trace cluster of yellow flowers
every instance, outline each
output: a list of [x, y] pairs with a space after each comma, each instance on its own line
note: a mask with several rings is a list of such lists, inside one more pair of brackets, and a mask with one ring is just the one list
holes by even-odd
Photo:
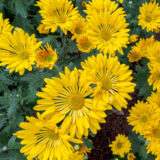
[[[32, 108], [37, 111], [41, 111], [42, 113], [37, 112], [37, 118], [33, 117], [26, 117], [29, 122], [21, 122], [19, 126], [23, 129], [14, 134], [22, 140], [20, 144], [24, 145], [21, 150], [27, 157], [28, 160], [34, 159], [41, 160], [83, 160], [85, 156], [91, 150], [83, 144], [83, 137], [87, 138], [90, 132], [96, 134], [101, 128], [99, 123], [105, 123], [106, 111], [115, 108], [120, 111], [123, 108], [127, 108], [127, 100], [131, 100], [130, 93], [134, 92], [135, 84], [131, 81], [133, 80], [132, 73], [128, 66], [119, 62], [116, 52], [123, 54], [122, 47], [127, 47], [127, 44], [132, 43], [137, 41], [137, 35], [129, 36], [128, 24], [125, 17], [126, 15], [123, 9], [115, 1], [107, 0], [93, 0], [88, 3], [84, 3], [86, 18], [83, 18], [78, 12], [78, 8], [73, 5], [71, 1], [67, 0], [38, 0], [36, 6], [40, 7], [40, 13], [43, 19], [37, 29], [41, 35], [56, 31], [59, 26], [66, 36], [68, 30], [73, 34], [71, 39], [76, 41], [78, 49], [83, 52], [89, 53], [93, 48], [103, 52], [89, 58], [80, 64], [82, 69], [75, 68], [71, 72], [66, 66], [64, 73], [59, 73], [59, 77], [52, 77], [52, 79], [45, 78], [46, 86], [36, 95], [41, 98], [37, 101], [37, 105]], [[160, 152], [160, 128], [159, 130], [160, 120], [159, 115], [160, 109], [160, 42], [155, 41], [153, 36], [146, 39], [141, 38], [131, 50], [128, 56], [130, 62], [138, 61], [143, 57], [148, 58], [150, 62], [148, 64], [151, 74], [148, 80], [149, 85], [153, 85], [153, 89], [158, 91], [152, 94], [145, 103], [139, 101], [130, 111], [128, 118], [129, 124], [133, 126], [133, 131], [142, 135], [150, 142], [146, 149], [157, 156]], [[0, 66], [6, 65], [10, 73], [14, 71], [19, 72], [20, 76], [24, 74], [25, 69], [31, 71], [35, 62], [37, 67], [42, 69], [46, 67], [52, 69], [57, 60], [57, 52], [48, 44], [42, 47], [42, 41], [38, 42], [34, 35], [29, 36], [23, 29], [12, 27], [7, 20], [3, 20], [1, 13], [0, 16], [0, 46], [1, 54], [0, 61]], [[158, 29], [160, 24], [160, 8], [157, 2], [144, 3], [140, 8], [139, 24], [148, 31], [152, 31]], [[132, 160], [136, 158], [133, 153], [129, 153], [131, 150], [131, 144], [127, 137], [119, 134], [110, 146], [114, 155], [120, 155], [121, 159], [128, 153], [128, 160]]]
[[57, 50], [53, 51], [51, 46], [48, 43], [45, 48], [41, 47], [42, 42], [37, 42], [37, 38], [36, 40], [34, 33], [31, 36], [22, 29], [20, 28], [15, 28], [9, 24], [9, 23], [8, 19], [4, 20], [2, 16], [2, 14], [0, 14], [0, 26], [1, 24], [0, 31], [0, 47], [1, 53], [0, 62], [1, 60], [0, 66], [2, 66], [6, 65], [9, 70], [10, 73], [14, 71], [19, 72], [20, 75], [23, 75], [25, 70], [26, 69], [30, 71], [32, 70], [32, 65], [34, 65], [36, 61], [37, 65], [37, 68], [42, 68], [49, 67], [51, 70], [57, 60], [57, 55], [56, 51]]

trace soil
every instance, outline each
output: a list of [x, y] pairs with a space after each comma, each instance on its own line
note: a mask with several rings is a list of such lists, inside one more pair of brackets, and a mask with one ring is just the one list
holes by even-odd
[[127, 109], [123, 109], [119, 114], [112, 111], [111, 115], [107, 116], [106, 121], [106, 123], [101, 125], [101, 130], [99, 130], [95, 137], [90, 137], [90, 138], [93, 142], [95, 149], [93, 149], [91, 153], [88, 154], [88, 160], [109, 160], [112, 158], [113, 158], [111, 150], [109, 147], [109, 143], [110, 145], [111, 143], [119, 133], [128, 136], [129, 134], [129, 126], [126, 120], [126, 118], [129, 114], [129, 112], [128, 110], [137, 102], [138, 98], [138, 90], [134, 90], [136, 91], [132, 94], [131, 93], [132, 99], [131, 101], [128, 101], [128, 107]]

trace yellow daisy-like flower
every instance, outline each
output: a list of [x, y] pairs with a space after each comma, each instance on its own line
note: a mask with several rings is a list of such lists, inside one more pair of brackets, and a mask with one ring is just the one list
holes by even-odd
[[41, 34], [49, 34], [50, 30], [45, 28], [45, 25], [44, 24], [40, 24], [37, 28], [38, 32]]
[[127, 159], [130, 160], [134, 160], [136, 158], [134, 154], [133, 153], [129, 153], [127, 156]]
[[49, 67], [49, 69], [52, 69], [57, 60], [57, 55], [56, 50], [53, 50], [51, 46], [50, 44], [49, 46], [48, 42], [46, 46], [45, 44], [45, 48], [42, 47], [37, 50], [36, 53], [36, 57], [37, 67], [42, 69], [46, 67]]
[[159, 123], [155, 122], [151, 125], [149, 125], [147, 130], [146, 131], [144, 136], [149, 143], [146, 149], [147, 149], [147, 153], [151, 152], [151, 153], [155, 155], [159, 155], [160, 151], [160, 121], [157, 122]]
[[87, 18], [92, 17], [96, 16], [94, 15], [104, 14], [108, 12], [111, 14], [113, 14], [113, 13], [119, 16], [123, 16], [124, 18], [125, 14], [124, 9], [120, 7], [119, 7], [118, 3], [114, 2], [116, 1], [106, 0], [91, 0], [93, 1], [89, 1], [86, 5], [86, 10], [83, 11], [87, 14]]
[[154, 43], [158, 42], [154, 39], [154, 36], [149, 37], [151, 38], [145, 38], [147, 39], [141, 38], [140, 40], [137, 44], [136, 43], [137, 47], [141, 48], [141, 53], [142, 57], [144, 57], [148, 58], [149, 56], [152, 52], [149, 52], [148, 49], [152, 47], [154, 44]]
[[13, 27], [9, 24], [9, 20], [7, 19], [4, 20], [1, 12], [0, 15], [0, 37], [1, 39], [1, 35], [5, 35], [6, 33], [10, 33], [12, 31]]
[[81, 16], [79, 16], [73, 23], [70, 29], [70, 32], [73, 34], [72, 39], [73, 40], [77, 38], [86, 32], [86, 23], [85, 19]]
[[113, 143], [108, 146], [111, 147], [112, 152], [114, 155], [118, 155], [122, 158], [124, 158], [125, 154], [129, 153], [131, 149], [131, 143], [128, 138], [129, 137], [124, 136], [126, 135], [119, 134], [118, 135], [115, 140], [116, 141], [112, 141], [112, 142]]
[[158, 65], [154, 65], [156, 66], [150, 67], [150, 74], [151, 74], [149, 78], [148, 77], [148, 81], [149, 85], [153, 85], [153, 90], [154, 90], [158, 89], [156, 90], [160, 91], [160, 66]]
[[129, 62], [135, 62], [140, 60], [142, 56], [141, 54], [142, 54], [141, 50], [142, 49], [136, 46], [134, 46], [134, 48], [133, 46], [131, 50], [128, 54], [127, 57], [129, 58]]
[[129, 37], [129, 41], [132, 43], [137, 41], [138, 39], [138, 35], [134, 34]]
[[150, 104], [154, 105], [158, 105], [156, 106], [160, 108], [160, 92], [156, 91], [158, 92], [154, 93], [156, 92], [152, 92], [151, 96], [148, 97], [147, 100]]
[[77, 135], [76, 136], [81, 139], [82, 135], [88, 136], [88, 129], [89, 129], [94, 133], [96, 133], [100, 128], [99, 122], [105, 122], [104, 117], [105, 119], [106, 115], [104, 111], [107, 109], [107, 105], [105, 106], [104, 104], [100, 103], [94, 103], [94, 101], [89, 97], [93, 94], [92, 89], [86, 84], [85, 86], [82, 82], [80, 71], [75, 68], [72, 72], [66, 67], [65, 70], [65, 74], [60, 73], [60, 78], [53, 77], [52, 79], [45, 79], [46, 84], [45, 88], [42, 89], [42, 92], [37, 92], [37, 96], [42, 98], [43, 99], [37, 101], [38, 105], [34, 107], [34, 109], [39, 111], [44, 110], [43, 116], [54, 121], [62, 122], [62, 123], [61, 127], [63, 132], [68, 132], [73, 136]]
[[88, 34], [82, 34], [82, 35], [78, 37], [76, 41], [77, 41], [77, 46], [80, 51], [83, 52], [89, 53], [93, 48], [94, 50], [94, 46], [93, 41], [89, 36], [88, 38]]
[[148, 48], [148, 53], [151, 53], [149, 54], [148, 54], [148, 58], [150, 61], [148, 64], [149, 68], [153, 66], [160, 65], [160, 42], [155, 42], [153, 45]]
[[94, 43], [95, 47], [97, 47], [98, 50], [103, 51], [104, 54], [110, 53], [108, 54], [115, 55], [116, 50], [117, 51], [119, 51], [119, 53], [123, 54], [122, 47], [127, 47], [127, 45], [129, 42], [129, 33], [128, 35], [129, 29], [127, 29], [128, 23], [126, 23], [126, 21], [124, 17], [116, 15], [117, 14], [111, 14], [108, 12], [104, 13], [106, 14], [94, 15], [94, 16], [89, 18], [88, 23], [88, 28], [87, 32], [89, 37], [91, 37], [91, 38]]
[[14, 134], [15, 135], [19, 138], [22, 139], [21, 144], [24, 145], [21, 149], [20, 152], [25, 154], [29, 160], [35, 157], [36, 157], [41, 160], [41, 159], [46, 160], [60, 160], [64, 159], [66, 160], [70, 160], [70, 157], [73, 153], [73, 148], [71, 144], [68, 142], [78, 143], [82, 143], [82, 141], [75, 139], [70, 136], [66, 134], [63, 134], [60, 129], [56, 126], [54, 122], [46, 121], [38, 112], [37, 117], [39, 118], [31, 117], [27, 117], [28, 122], [22, 122], [21, 121], [20, 126], [23, 130], [21, 130]]
[[154, 123], [159, 120], [160, 109], [159, 109], [155, 106], [151, 104], [150, 105], [147, 101], [146, 103], [138, 101], [138, 102], [135, 106], [130, 109], [132, 110], [129, 110], [130, 114], [127, 118], [127, 119], [129, 123], [129, 125], [132, 125], [133, 127], [133, 131], [137, 132], [135, 133], [140, 133], [142, 135], [144, 135], [145, 131], [145, 130], [150, 124], [151, 126], [153, 122]]
[[152, 4], [152, 2], [148, 3], [147, 2], [142, 4], [142, 7], [140, 7], [140, 15], [138, 17], [139, 21], [139, 25], [142, 26], [143, 30], [144, 29], [146, 28], [147, 32], [152, 31], [155, 29], [158, 29], [160, 25], [160, 10], [159, 3], [155, 3], [157, 2], [155, 0]]
[[81, 65], [84, 70], [82, 74], [84, 79], [84, 82], [87, 83], [87, 82], [91, 85], [93, 85], [94, 95], [95, 99], [97, 99], [97, 101], [102, 100], [106, 102], [104, 103], [109, 103], [111, 104], [119, 110], [123, 107], [127, 108], [127, 100], [125, 99], [131, 99], [131, 95], [130, 97], [128, 93], [132, 93], [134, 90], [135, 84], [131, 82], [133, 78], [134, 77], [131, 77], [132, 72], [133, 71], [129, 70], [129, 66], [127, 66], [124, 64], [120, 64], [117, 57], [112, 58], [112, 57], [107, 58], [107, 56], [106, 55], [98, 54], [96, 57], [94, 56], [87, 58], [89, 59], [84, 61], [86, 62], [82, 62]]
[[51, 29], [51, 32], [55, 32], [58, 26], [60, 27], [65, 34], [67, 34], [67, 31], [76, 19], [79, 16], [77, 7], [74, 8], [74, 7], [71, 1], [67, 0], [39, 0], [36, 5], [40, 7], [40, 11], [39, 11], [43, 19], [42, 22], [46, 27], [46, 29]]
[[7, 34], [1, 36], [0, 45], [1, 50], [1, 54], [0, 61], [1, 61], [0, 66], [7, 65], [7, 67], [5, 67], [10, 69], [10, 73], [14, 71], [19, 72], [20, 75], [23, 75], [26, 68], [27, 69], [30, 71], [32, 70], [32, 66], [35, 62], [35, 60], [36, 50], [38, 49], [42, 42], [37, 42], [37, 39], [36, 39], [34, 34], [30, 36], [29, 35], [29, 34], [24, 32], [22, 29], [18, 29], [16, 32], [16, 30], [12, 33], [14, 34], [9, 33], [5, 33]]

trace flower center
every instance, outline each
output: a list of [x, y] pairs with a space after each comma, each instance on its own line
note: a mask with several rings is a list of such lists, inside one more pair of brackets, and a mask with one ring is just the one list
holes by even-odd
[[83, 48], [87, 50], [90, 46], [90, 43], [89, 42], [85, 42], [83, 45]]
[[82, 108], [84, 104], [84, 97], [83, 96], [79, 94], [76, 94], [69, 97], [69, 105], [73, 110], [77, 110]]
[[51, 62], [53, 57], [50, 55], [48, 56], [47, 56], [45, 60], [49, 62]]
[[59, 16], [58, 21], [60, 23], [65, 23], [66, 21], [66, 17], [62, 16]]
[[103, 33], [102, 31], [102, 36], [105, 41], [109, 41], [112, 37], [112, 35], [110, 31], [104, 31]]
[[147, 22], [151, 22], [151, 20], [152, 20], [150, 16], [146, 16], [145, 19]]
[[26, 59], [30, 56], [25, 52], [21, 52], [20, 55], [20, 56], [22, 59]]
[[102, 80], [102, 89], [108, 90], [112, 88], [112, 81], [108, 78], [104, 80]]
[[122, 148], [122, 143], [118, 142], [117, 145], [118, 150], [120, 148]]
[[146, 122], [147, 120], [147, 116], [143, 115], [144, 116], [140, 116], [142, 117], [140, 118], [142, 122]]
[[53, 131], [49, 131], [48, 138], [52, 138], [50, 139], [55, 140], [59, 139], [59, 135]]
[[78, 34], [80, 34], [81, 33], [81, 29], [78, 27], [75, 28], [75, 33]]
[[160, 138], [160, 129], [154, 129], [153, 132], [154, 137], [159, 138]]

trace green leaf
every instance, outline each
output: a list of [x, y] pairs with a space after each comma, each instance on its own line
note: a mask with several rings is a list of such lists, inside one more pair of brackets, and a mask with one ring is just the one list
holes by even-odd
[[17, 14], [21, 15], [23, 18], [27, 18], [28, 13], [27, 8], [24, 2], [25, 1], [19, 0], [14, 0], [14, 3]]
[[18, 142], [16, 142], [16, 138], [17, 140], [16, 136], [12, 136], [9, 140], [8, 143], [8, 147], [12, 149], [20, 149], [21, 147], [20, 143]]
[[151, 85], [150, 87], [147, 81], [149, 77], [149, 70], [147, 66], [147, 65], [142, 66], [144, 67], [137, 65], [136, 68], [137, 73], [135, 73], [133, 74], [135, 78], [136, 86], [137, 89], [138, 87], [139, 91], [139, 96], [143, 96], [143, 99], [145, 99], [149, 96], [150, 96], [152, 89]]

